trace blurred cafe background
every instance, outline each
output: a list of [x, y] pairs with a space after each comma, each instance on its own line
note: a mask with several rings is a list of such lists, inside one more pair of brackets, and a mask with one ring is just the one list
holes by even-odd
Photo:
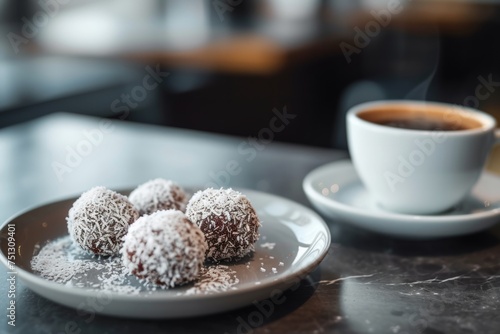
[[240, 136], [254, 136], [267, 125], [275, 113], [285, 111], [297, 119], [275, 134], [275, 140], [324, 147], [346, 149], [344, 119], [346, 109], [357, 103], [379, 99], [410, 99], [442, 101], [479, 108], [500, 118], [500, 2], [493, 0], [74, 0], [0, 0], [0, 128], [59, 111], [137, 122], [201, 130]]

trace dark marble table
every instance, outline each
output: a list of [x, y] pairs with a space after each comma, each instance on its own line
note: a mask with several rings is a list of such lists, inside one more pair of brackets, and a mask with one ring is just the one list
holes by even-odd
[[[69, 327], [74, 333], [260, 333], [500, 333], [500, 226], [484, 232], [462, 237], [429, 241], [413, 241], [394, 239], [351, 227], [341, 222], [327, 220], [332, 236], [331, 249], [320, 266], [302, 281], [298, 289], [285, 293], [286, 302], [275, 307], [274, 312], [263, 317], [264, 322], [248, 326], [248, 317], [257, 309], [252, 306], [222, 314], [184, 320], [152, 321], [81, 315], [75, 310], [58, 305], [33, 293], [17, 279], [16, 298], [16, 327], [9, 326], [5, 314], [0, 321], [0, 333], [68, 333], [66, 323], [76, 323], [76, 327]], [[255, 189], [280, 195], [309, 206], [301, 187], [302, 178], [315, 167], [347, 156], [346, 152], [272, 142], [255, 146], [255, 154], [242, 155], [239, 145], [252, 145], [248, 138], [236, 138], [177, 129], [140, 125], [117, 121], [100, 136], [96, 136], [90, 152], [80, 160], [74, 159], [71, 169], [57, 174], [54, 170], [54, 162], [64, 163], [69, 153], [99, 127], [100, 119], [62, 114], [56, 114], [0, 131], [0, 219], [4, 221], [17, 212], [31, 206], [78, 194], [92, 186], [100, 184], [116, 189], [130, 188], [151, 178], [160, 177], [171, 178], [186, 186], [207, 185], [232, 159], [240, 162], [241, 172], [227, 179], [229, 186]], [[0, 271], [0, 309], [7, 312], [7, 271], [2, 267]]]

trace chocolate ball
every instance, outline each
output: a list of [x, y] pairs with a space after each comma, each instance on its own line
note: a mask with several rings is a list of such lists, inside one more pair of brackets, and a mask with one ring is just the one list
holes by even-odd
[[185, 214], [177, 210], [164, 210], [140, 217], [130, 228], [128, 233], [125, 237], [123, 247], [121, 251], [125, 268], [132, 274], [149, 282], [167, 287], [172, 287], [193, 281], [199, 274], [204, 262], [207, 247], [204, 236], [200, 229], [188, 219]]
[[114, 255], [118, 253], [122, 245], [122, 238], [126, 235], [130, 225], [139, 217], [139, 213], [129, 201], [127, 197], [104, 187], [94, 187], [81, 195], [73, 204], [68, 214], [67, 221], [68, 229], [71, 239], [83, 249], [96, 255]]
[[187, 204], [188, 198], [185, 192], [182, 188], [172, 181], [158, 178], [142, 184], [130, 193], [129, 199], [139, 211], [140, 215], [150, 214], [157, 211], [161, 210], [176, 209], [184, 212]]
[[195, 193], [188, 203], [186, 210], [186, 214], [191, 221], [198, 225], [204, 234], [208, 245], [207, 258], [214, 261], [239, 259], [247, 255], [254, 250], [254, 244], [258, 240], [259, 236], [258, 230], [261, 224], [257, 215], [252, 205], [246, 196], [237, 191], [230, 189], [217, 189], [209, 188]]

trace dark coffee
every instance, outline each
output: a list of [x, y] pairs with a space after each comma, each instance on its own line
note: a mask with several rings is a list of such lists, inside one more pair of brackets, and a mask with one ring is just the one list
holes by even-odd
[[376, 123], [382, 125], [399, 128], [410, 129], [415, 130], [438, 131], [453, 131], [466, 130], [470, 128], [458, 123], [439, 121], [422, 117], [423, 118], [407, 119], [390, 119], [381, 121]]
[[460, 131], [480, 128], [484, 125], [478, 119], [470, 115], [458, 108], [453, 108], [430, 106], [417, 106], [407, 105], [390, 104], [382, 105], [358, 113], [358, 117], [367, 121], [381, 125], [405, 129], [431, 131]]

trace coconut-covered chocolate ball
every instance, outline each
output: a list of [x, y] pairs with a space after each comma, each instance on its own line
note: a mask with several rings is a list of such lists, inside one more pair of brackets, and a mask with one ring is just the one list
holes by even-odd
[[69, 211], [67, 219], [68, 230], [71, 238], [76, 243], [83, 249], [97, 255], [114, 255], [118, 253], [122, 245], [122, 239], [126, 234], [131, 224], [134, 223], [139, 216], [138, 212], [127, 197], [104, 187], [94, 187], [81, 195], [73, 204]]
[[185, 192], [182, 188], [172, 181], [158, 178], [142, 184], [130, 193], [129, 199], [139, 211], [140, 215], [150, 214], [157, 211], [161, 210], [176, 209], [184, 212], [188, 201], [188, 198]]
[[185, 216], [181, 211], [173, 210], [158, 211], [152, 214], [140, 217], [130, 228], [124, 239], [122, 254], [124, 267], [132, 274], [149, 282], [167, 287], [172, 287], [193, 281], [199, 274], [204, 262], [207, 247], [204, 236], [200, 229]]
[[260, 221], [252, 205], [246, 196], [237, 191], [230, 189], [217, 189], [209, 188], [195, 193], [188, 203], [186, 210], [186, 214], [190, 220], [197, 224], [204, 234], [208, 245], [207, 258], [214, 261], [238, 259], [245, 256], [254, 250], [254, 244], [258, 240], [259, 236], [258, 230], [260, 226]]

